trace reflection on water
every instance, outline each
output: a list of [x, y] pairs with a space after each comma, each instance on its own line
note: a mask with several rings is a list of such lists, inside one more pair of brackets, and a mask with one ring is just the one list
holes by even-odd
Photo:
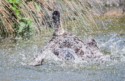
[[36, 55], [39, 54], [42, 47], [42, 46], [38, 45], [41, 44], [40, 42], [36, 44], [36, 43], [29, 42], [27, 43], [22, 43], [14, 44], [7, 46], [8, 44], [5, 46], [5, 44], [1, 44], [0, 48], [0, 81], [124, 81], [125, 79], [125, 68], [124, 70], [125, 64], [125, 35], [120, 35], [114, 34], [106, 35], [102, 34], [104, 35], [99, 35], [93, 36], [96, 40], [98, 43], [98, 45], [104, 54], [110, 54], [112, 57], [112, 62], [109, 63], [105, 65], [87, 65], [74, 64], [62, 63], [53, 61], [51, 62], [49, 61], [44, 64], [44, 65], [36, 67], [25, 65], [30, 62], [31, 62]]

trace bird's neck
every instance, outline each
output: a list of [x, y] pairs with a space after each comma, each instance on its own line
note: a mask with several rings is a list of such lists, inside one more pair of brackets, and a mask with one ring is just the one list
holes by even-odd
[[59, 24], [57, 24], [56, 27], [54, 34], [57, 36], [59, 36], [63, 35], [65, 31], [64, 30], [61, 23]]

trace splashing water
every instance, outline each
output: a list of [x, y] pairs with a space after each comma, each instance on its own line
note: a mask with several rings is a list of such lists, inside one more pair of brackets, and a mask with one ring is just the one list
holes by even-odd
[[[125, 46], [125, 42], [124, 36], [122, 36], [115, 34], [111, 34], [109, 35], [100, 35], [94, 36], [94, 37], [98, 43], [99, 48], [101, 49], [104, 54], [108, 54], [112, 56], [112, 60], [111, 62], [107, 64], [102, 66], [98, 65], [84, 64], [76, 64], [72, 63], [60, 62], [59, 59], [54, 56], [48, 52], [48, 55], [51, 57], [47, 57], [46, 63], [41, 66], [37, 67], [27, 66], [26, 64], [31, 62], [33, 59], [33, 57], [35, 57], [40, 54], [41, 47], [39, 45], [31, 43], [32, 44], [27, 43], [23, 44], [21, 43], [17, 45], [14, 45], [10, 47], [5, 46], [1, 47], [0, 52], [0, 76], [1, 74], [0, 80], [11, 80], [16, 81], [17, 79], [20, 81], [34, 81], [38, 80], [39, 81], [43, 80], [50, 81], [59, 81], [57, 80], [64, 81], [73, 81], [78, 80], [80, 81], [85, 80], [85, 81], [89, 80], [93, 80], [112, 81], [110, 80], [116, 81], [123, 80], [124, 78], [124, 73], [125, 73], [123, 69], [125, 67], [124, 65], [125, 55], [124, 57]], [[69, 76], [69, 78], [66, 77]], [[6, 47], [7, 49], [4, 48]], [[109, 77], [107, 78], [104, 77]], [[57, 78], [54, 78], [55, 77]]]

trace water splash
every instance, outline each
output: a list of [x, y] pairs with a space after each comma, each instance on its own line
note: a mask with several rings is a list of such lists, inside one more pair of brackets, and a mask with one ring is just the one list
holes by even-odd
[[125, 48], [124, 46], [125, 44], [124, 34], [123, 36], [121, 36], [118, 34], [110, 34], [108, 35], [104, 35], [103, 37], [99, 36], [98, 39], [99, 37], [98, 41], [100, 46], [100, 49], [104, 51], [104, 53], [111, 55], [111, 59], [114, 60], [124, 61], [125, 55], [124, 57], [125, 50], [124, 52]]

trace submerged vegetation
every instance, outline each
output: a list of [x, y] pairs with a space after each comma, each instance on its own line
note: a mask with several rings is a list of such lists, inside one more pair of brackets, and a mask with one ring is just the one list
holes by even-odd
[[[52, 22], [51, 15], [52, 11], [56, 10], [60, 10], [60, 11], [62, 15], [63, 24], [66, 30], [71, 31], [76, 34], [79, 35], [85, 34], [98, 33], [100, 30], [101, 32], [114, 31], [121, 32], [121, 29], [123, 33], [125, 31], [124, 23], [122, 23], [124, 19], [123, 17], [115, 18], [110, 18], [110, 20], [111, 21], [107, 21], [107, 18], [109, 19], [109, 17], [104, 17], [101, 16], [106, 14], [103, 12], [100, 16], [101, 11], [99, 6], [102, 6], [102, 5], [102, 3], [99, 3], [98, 0], [94, 0], [96, 1], [92, 3], [91, 0], [1, 0], [0, 3], [0, 37], [4, 38], [8, 37], [13, 38], [19, 37], [26, 38], [26, 39], [31, 37], [32, 35], [39, 34], [43, 36], [46, 34], [47, 36], [51, 29], [49, 28], [52, 28]], [[110, 6], [113, 7], [118, 5], [114, 3], [115, 2], [111, 3], [115, 5], [113, 6], [104, 2], [107, 0], [104, 0], [103, 3], [105, 3], [103, 6], [105, 5], [109, 5], [102, 9], [102, 11], [106, 11]], [[106, 24], [105, 26], [103, 25], [104, 23], [108, 23], [108, 27]], [[122, 24], [119, 28], [117, 25], [117, 24]], [[121, 3], [120, 7], [125, 5]], [[97, 17], [97, 13], [99, 12], [100, 10], [100, 12]], [[112, 9], [110, 8], [109, 8], [110, 11]], [[120, 4], [121, 2], [117, 3]], [[123, 9], [122, 9], [123, 11], [125, 10]], [[98, 22], [99, 19], [99, 24]], [[114, 22], [109, 22], [112, 21]], [[47, 32], [44, 31], [49, 31]]]

